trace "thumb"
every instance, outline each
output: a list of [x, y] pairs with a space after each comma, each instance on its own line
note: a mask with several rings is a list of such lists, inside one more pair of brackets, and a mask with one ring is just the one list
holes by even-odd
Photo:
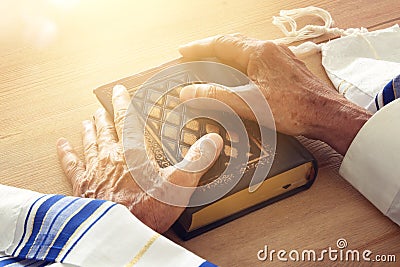
[[211, 168], [218, 158], [220, 154], [223, 147], [223, 142], [222, 137], [215, 133], [211, 133], [206, 135], [205, 135], [195, 142], [190, 148], [182, 161], [173, 166], [175, 171], [170, 175], [168, 180], [172, 183], [179, 186], [188, 187], [196, 187], [202, 175], [203, 175]]
[[226, 106], [221, 104], [223, 103], [230, 107], [236, 114], [245, 119], [254, 120], [254, 116], [252, 111], [246, 102], [248, 102], [248, 96], [251, 96], [255, 90], [254, 91], [253, 85], [247, 85], [235, 87], [225, 87], [219, 86], [215, 84], [194, 84], [183, 87], [180, 92], [180, 101], [184, 102], [188, 101], [190, 102], [186, 103], [191, 107], [200, 109], [204, 108], [204, 101], [194, 101], [189, 101], [197, 98], [211, 98], [218, 101], [211, 101], [207, 102], [207, 108], [214, 110], [221, 111], [227, 111]]

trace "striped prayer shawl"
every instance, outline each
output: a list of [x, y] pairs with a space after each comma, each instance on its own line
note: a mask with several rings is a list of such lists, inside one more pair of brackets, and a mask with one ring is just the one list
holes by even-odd
[[[155, 232], [143, 224], [123, 206], [109, 201], [81, 198], [59, 195], [43, 195], [34, 193], [28, 202], [13, 205], [19, 209], [12, 221], [3, 216], [5, 207], [1, 205], [2, 196], [7, 196], [3, 191], [11, 188], [0, 185], [0, 233], [8, 233], [6, 226], [10, 227], [9, 231], [14, 234], [9, 246], [4, 251], [0, 251], [0, 267], [5, 266], [9, 267], [26, 266], [34, 267], [41, 266], [94, 266], [98, 267], [121, 266], [174, 266], [192, 266], [211, 267], [215, 266], [181, 247]], [[28, 194], [33, 192], [21, 189], [21, 194]], [[16, 225], [12, 222], [16, 221]]]
[[384, 106], [385, 105], [400, 97], [400, 75], [393, 79], [375, 96], [374, 101], [376, 110], [378, 110]]

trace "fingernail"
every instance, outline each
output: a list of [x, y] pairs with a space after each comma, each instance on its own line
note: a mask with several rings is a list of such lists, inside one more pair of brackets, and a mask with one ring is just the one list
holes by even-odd
[[200, 148], [202, 151], [207, 150], [209, 151], [211, 149], [209, 145], [210, 144], [212, 145], [215, 150], [217, 156], [220, 153], [223, 146], [223, 141], [221, 137], [218, 134], [214, 133], [210, 133], [209, 135], [208, 133], [200, 144]]
[[113, 88], [113, 95], [119, 95], [124, 94], [122, 93], [126, 90], [124, 86], [120, 84], [116, 85]]
[[178, 48], [178, 50], [183, 57], [188, 58], [193, 58], [196, 56], [194, 55], [193, 54], [193, 50], [191, 49], [193, 44], [194, 43], [186, 43], [188, 44], [180, 45]]
[[69, 145], [68, 141], [64, 138], [60, 138], [59, 140], [58, 138], [57, 145], [59, 147], [64, 147]]
[[207, 139], [213, 142], [213, 146], [214, 145], [216, 149], [221, 149], [223, 145], [223, 141], [220, 135], [219, 135], [215, 133], [211, 133], [207, 135]]
[[191, 41], [193, 42], [189, 42], [185, 44], [179, 46], [178, 48], [179, 50], [184, 49], [186, 49], [192, 46], [195, 42], [196, 41]]
[[186, 101], [195, 98], [196, 94], [196, 89], [197, 91], [196, 85], [189, 85], [184, 87], [183, 87], [180, 93], [180, 97], [181, 101]]
[[180, 49], [178, 50], [185, 49], [188, 47], [188, 44], [183, 44], [185, 45], [181, 45], [177, 48]]
[[96, 122], [96, 119], [104, 115], [105, 112], [104, 108], [98, 108], [95, 112], [93, 116], [93, 118]]
[[82, 121], [82, 124], [83, 128], [91, 127], [92, 126], [92, 122], [89, 120], [86, 120]]

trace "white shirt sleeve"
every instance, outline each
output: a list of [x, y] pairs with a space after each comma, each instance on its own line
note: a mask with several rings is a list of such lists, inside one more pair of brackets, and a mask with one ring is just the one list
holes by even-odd
[[382, 212], [400, 226], [400, 99], [389, 104], [373, 115], [362, 128], [354, 139], [345, 156], [339, 171], [342, 176], [348, 181]]
[[58, 195], [46, 195], [26, 190], [0, 185], [0, 266], [14, 263], [20, 266], [79, 266], [89, 267], [130, 266], [193, 266], [210, 267], [215, 266], [152, 230], [132, 215], [126, 207], [109, 201], [73, 197]]

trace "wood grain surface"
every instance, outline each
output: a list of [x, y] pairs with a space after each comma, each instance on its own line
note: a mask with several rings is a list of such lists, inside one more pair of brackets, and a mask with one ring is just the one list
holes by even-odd
[[[151, 0], [147, 1], [65, 0], [14, 1], [3, 0], [0, 5], [0, 102], [0, 183], [29, 189], [45, 193], [71, 194], [71, 187], [62, 172], [55, 153], [55, 142], [60, 137], [67, 137], [81, 154], [81, 121], [90, 118], [99, 105], [91, 91], [96, 87], [138, 72], [178, 57], [177, 47], [189, 41], [217, 34], [240, 32], [249, 36], [262, 39], [273, 39], [283, 37], [278, 28], [272, 25], [272, 16], [278, 15], [280, 10], [297, 8], [313, 5], [326, 9], [331, 13], [338, 27], [364, 27], [372, 30], [387, 27], [400, 22], [400, 1], [396, 0], [338, 0], [334, 1], [320, 0], [251, 0], [245, 1], [235, 0], [171, 1]], [[166, 235], [199, 255], [221, 266], [333, 266], [337, 265], [354, 266], [398, 266], [388, 263], [292, 262], [284, 263], [257, 261], [257, 252], [266, 245], [276, 250], [336, 248], [337, 239], [346, 238], [349, 249], [370, 250], [375, 254], [394, 254], [400, 262], [400, 228], [385, 217], [343, 179], [337, 173], [342, 158], [327, 146], [318, 142], [301, 139], [320, 161], [320, 172], [315, 184], [307, 191], [241, 218], [187, 242], [179, 241], [171, 231]], [[305, 59], [312, 71], [322, 78], [326, 77], [320, 65], [320, 55], [314, 54]], [[321, 23], [310, 16], [306, 22]]]

